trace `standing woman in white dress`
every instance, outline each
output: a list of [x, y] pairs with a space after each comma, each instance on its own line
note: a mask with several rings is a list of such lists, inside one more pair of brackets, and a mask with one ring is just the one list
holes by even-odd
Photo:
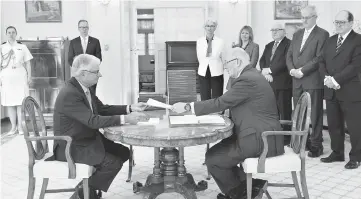
[[6, 34], [8, 38], [7, 42], [3, 43], [1, 46], [1, 61], [0, 59], [1, 67], [0, 73], [1, 95], [1, 104], [7, 107], [10, 120], [12, 127], [8, 134], [13, 134], [19, 131], [19, 135], [23, 133], [20, 122], [21, 118], [21, 107], [22, 101], [25, 97], [29, 96], [29, 84], [31, 80], [31, 74], [30, 61], [33, 57], [27, 47], [19, 42], [16, 41], [17, 31], [15, 27], [9, 26], [6, 30]]

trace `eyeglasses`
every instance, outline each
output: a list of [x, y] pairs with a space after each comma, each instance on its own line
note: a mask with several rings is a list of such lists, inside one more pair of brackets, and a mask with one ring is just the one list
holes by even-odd
[[283, 29], [272, 29], [269, 31], [273, 32], [277, 32], [278, 31], [285, 30]]
[[308, 20], [316, 16], [317, 15], [310, 15], [312, 16], [304, 17], [302, 15], [301, 19], [304, 20]]
[[341, 21], [335, 20], [333, 23], [336, 25], [341, 26], [345, 25], [348, 21]]
[[96, 75], [100, 75], [100, 74], [99, 70], [95, 71], [84, 70], [82, 71], [87, 71], [88, 72]]
[[77, 28], [82, 29], [88, 29], [90, 27], [86, 26], [80, 26]]
[[205, 25], [205, 27], [212, 28], [217, 27], [214, 25]]
[[239, 63], [239, 59], [238, 58], [234, 58], [234, 59], [228, 61], [227, 60], [225, 64], [228, 64], [233, 61], [237, 61], [237, 66]]

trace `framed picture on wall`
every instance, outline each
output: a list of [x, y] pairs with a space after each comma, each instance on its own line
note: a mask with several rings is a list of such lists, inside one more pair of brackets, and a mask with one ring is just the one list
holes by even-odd
[[301, 23], [285, 23], [285, 25], [286, 37], [291, 40], [292, 40], [293, 36], [294, 33], [300, 29], [301, 29], [303, 28], [303, 24]]
[[275, 0], [274, 19], [283, 19], [301, 19], [301, 9], [307, 5], [308, 5], [308, 0]]
[[61, 1], [56, 1], [32, 0], [25, 0], [25, 12], [26, 22], [29, 23], [56, 22], [62, 22], [62, 8]]

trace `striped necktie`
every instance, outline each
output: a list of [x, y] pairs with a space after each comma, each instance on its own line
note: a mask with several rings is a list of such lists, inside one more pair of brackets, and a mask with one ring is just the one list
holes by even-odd
[[277, 41], [276, 40], [272, 49], [272, 53], [270, 59], [271, 61], [273, 57], [277, 48], [279, 42]]
[[85, 93], [86, 96], [90, 106], [91, 110], [93, 111], [92, 103], [90, 91], [88, 89]]
[[341, 35], [338, 39], [336, 47], [336, 51], [337, 53], [339, 49], [342, 44], [343, 38]]

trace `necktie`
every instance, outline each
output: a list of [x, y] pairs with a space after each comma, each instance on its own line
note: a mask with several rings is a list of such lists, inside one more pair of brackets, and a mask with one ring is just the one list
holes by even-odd
[[309, 35], [309, 31], [305, 30], [302, 41], [300, 49], [301, 51]]
[[208, 39], [210, 40], [207, 39], [207, 44], [208, 42], [207, 51], [206, 57], [210, 57], [212, 53], [212, 39]]
[[272, 59], [277, 48], [279, 42], [277, 41], [276, 40], [272, 49], [272, 52], [270, 60], [272, 60]]
[[85, 93], [86, 96], [90, 106], [90, 107], [93, 112], [92, 103], [90, 92], [88, 89]]
[[342, 44], [343, 39], [342, 36], [340, 36], [337, 42], [336, 48], [336, 52], [337, 52]]
[[82, 46], [84, 55], [86, 52], [87, 45], [86, 42], [86, 38], [83, 38], [82, 41]]

